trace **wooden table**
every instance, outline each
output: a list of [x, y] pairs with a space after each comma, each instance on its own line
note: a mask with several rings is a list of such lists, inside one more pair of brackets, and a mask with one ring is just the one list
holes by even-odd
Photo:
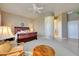
[[36, 46], [33, 50], [33, 56], [55, 56], [55, 50], [52, 48], [46, 45], [38, 45], [40, 46]]

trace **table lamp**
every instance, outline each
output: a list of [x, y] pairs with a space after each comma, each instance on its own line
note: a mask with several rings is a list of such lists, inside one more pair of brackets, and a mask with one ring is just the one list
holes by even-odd
[[13, 37], [13, 35], [10, 27], [6, 26], [0, 26], [0, 40], [8, 39], [9, 38]]

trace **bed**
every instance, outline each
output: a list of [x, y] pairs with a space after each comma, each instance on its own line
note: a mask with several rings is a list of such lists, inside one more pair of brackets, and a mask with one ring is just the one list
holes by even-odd
[[14, 31], [17, 36], [17, 42], [27, 42], [32, 40], [37, 39], [37, 32], [30, 32], [30, 28], [28, 27], [14, 27]]

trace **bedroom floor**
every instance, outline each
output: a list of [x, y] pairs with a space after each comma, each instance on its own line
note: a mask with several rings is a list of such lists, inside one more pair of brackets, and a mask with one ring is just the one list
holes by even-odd
[[65, 47], [77, 55], [79, 55], [78, 50], [79, 52], [78, 44], [78, 40], [76, 39], [69, 39], [67, 40], [63, 40], [62, 43], [64, 47]]
[[[74, 47], [77, 47], [75, 43], [73, 46], [70, 42], [69, 44], [69, 40], [68, 42], [66, 41], [58, 41], [52, 38], [50, 39], [48, 39], [44, 37], [40, 37], [36, 40], [30, 41], [31, 42], [26, 42], [24, 45], [24, 50], [29, 51], [33, 50], [34, 47], [38, 45], [43, 45], [41, 44], [46, 45], [48, 45], [55, 49], [56, 53], [56, 56], [76, 56], [78, 54], [74, 52], [78, 52], [77, 50], [78, 49]], [[71, 45], [72, 45], [72, 46], [71, 47]], [[72, 47], [73, 47], [73, 48], [72, 49]], [[75, 50], [76, 51], [74, 51], [74, 50]]]

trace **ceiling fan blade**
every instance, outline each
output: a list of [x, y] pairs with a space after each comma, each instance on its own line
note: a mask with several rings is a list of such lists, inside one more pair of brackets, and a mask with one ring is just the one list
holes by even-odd
[[42, 7], [37, 8], [40, 10], [44, 8]]
[[33, 9], [36, 10], [37, 10], [37, 8], [36, 4], [33, 4]]
[[32, 4], [33, 6], [34, 12], [38, 13], [39, 14], [42, 12], [40, 10], [44, 9], [42, 8], [44, 7], [37, 7], [37, 5], [36, 4]]

